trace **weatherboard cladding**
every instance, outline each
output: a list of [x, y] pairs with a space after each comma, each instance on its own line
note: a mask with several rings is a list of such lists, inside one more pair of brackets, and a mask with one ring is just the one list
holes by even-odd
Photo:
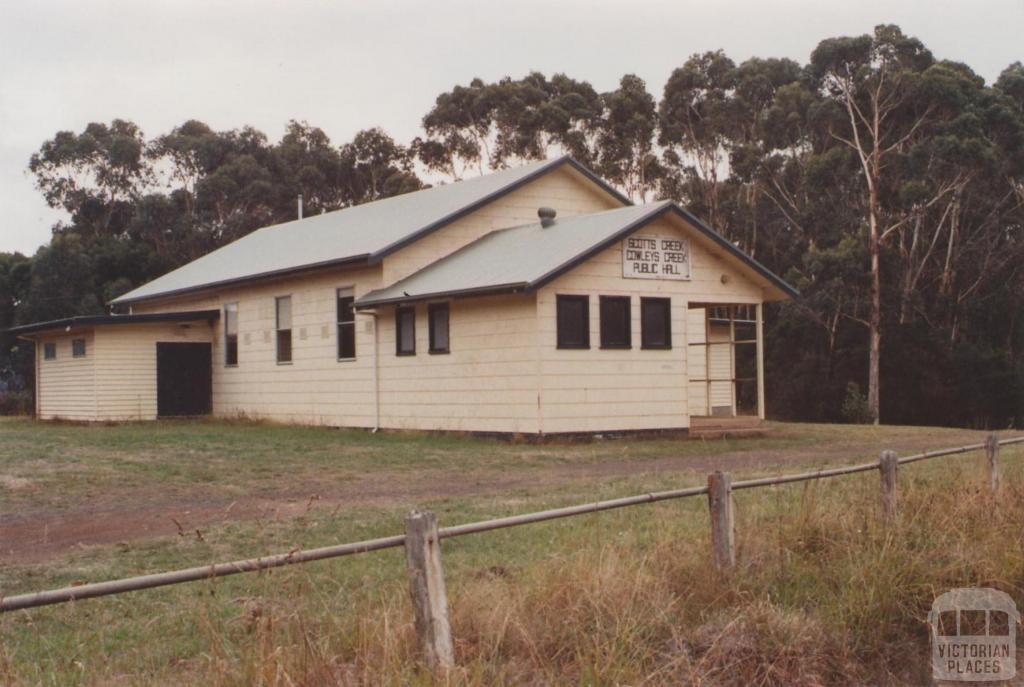
[[668, 212], [676, 213], [716, 243], [726, 249], [786, 294], [792, 296], [797, 293], [782, 280], [741, 252], [715, 232], [698, 221], [670, 200], [559, 219], [547, 228], [538, 223], [495, 231], [390, 286], [370, 292], [356, 301], [356, 306], [364, 308], [390, 303], [438, 297], [531, 290], [538, 288], [609, 245]]
[[260, 229], [183, 266], [112, 301], [115, 305], [322, 266], [364, 261], [375, 261], [487, 203], [564, 164], [568, 164], [624, 203], [630, 201], [568, 156], [530, 164], [451, 184], [431, 188]]

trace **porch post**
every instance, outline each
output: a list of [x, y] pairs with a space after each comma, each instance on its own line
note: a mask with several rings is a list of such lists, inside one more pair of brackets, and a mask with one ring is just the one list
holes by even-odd
[[765, 399], [764, 376], [764, 346], [763, 323], [763, 302], [756, 303], [756, 344], [757, 366], [757, 395], [758, 415], [761, 420], [765, 420]]

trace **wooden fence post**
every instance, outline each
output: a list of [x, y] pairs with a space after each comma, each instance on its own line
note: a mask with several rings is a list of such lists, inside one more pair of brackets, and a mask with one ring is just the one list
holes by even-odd
[[993, 494], [999, 491], [1000, 477], [998, 461], [999, 447], [999, 440], [997, 434], [989, 434], [986, 439], [985, 444], [986, 464], [986, 479], [988, 487]]
[[716, 567], [722, 570], [732, 568], [736, 563], [734, 510], [732, 497], [731, 476], [727, 473], [717, 471], [708, 475], [708, 496], [711, 521], [711, 537], [713, 561]]
[[426, 662], [431, 669], [445, 671], [454, 666], [454, 655], [448, 614], [447, 597], [440, 552], [437, 516], [431, 512], [412, 511], [405, 518], [406, 535], [405, 548], [411, 595], [415, 616], [415, 628]]
[[888, 524], [896, 522], [898, 510], [898, 461], [896, 453], [890, 450], [882, 451], [879, 465], [881, 480], [881, 495], [883, 515]]

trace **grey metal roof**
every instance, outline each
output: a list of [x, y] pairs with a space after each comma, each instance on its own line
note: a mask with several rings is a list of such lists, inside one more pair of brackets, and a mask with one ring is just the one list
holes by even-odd
[[153, 323], [198, 321], [202, 320], [211, 321], [217, 320], [220, 315], [220, 310], [204, 310], [176, 312], [124, 315], [110, 315], [80, 316], [23, 325], [7, 329], [9, 333], [23, 335], [45, 331], [81, 328], [85, 327]]
[[566, 156], [496, 172], [464, 181], [448, 184], [260, 229], [189, 263], [113, 300], [111, 304], [121, 304], [327, 265], [376, 260], [397, 249], [563, 164], [569, 164], [627, 205], [630, 201], [570, 157]]
[[538, 223], [495, 231], [390, 286], [370, 292], [356, 301], [355, 306], [364, 308], [378, 305], [431, 298], [533, 290], [543, 285], [627, 235], [667, 212], [674, 212], [691, 223], [700, 231], [768, 280], [788, 296], [795, 297], [799, 294], [786, 283], [673, 202], [662, 201], [653, 203], [558, 219], [553, 226], [545, 228]]

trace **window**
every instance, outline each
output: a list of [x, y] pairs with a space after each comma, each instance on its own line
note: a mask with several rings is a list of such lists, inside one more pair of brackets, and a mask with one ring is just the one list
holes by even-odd
[[600, 296], [600, 323], [601, 349], [626, 349], [631, 348], [631, 334], [630, 297], [610, 296]]
[[396, 309], [396, 355], [415, 355], [416, 350], [415, 339], [415, 307], [400, 307]]
[[224, 351], [225, 359], [225, 365], [230, 366], [236, 366], [238, 363], [238, 303], [231, 303], [224, 306], [225, 347]]
[[74, 358], [86, 357], [86, 340], [83, 338], [72, 339], [72, 354]]
[[276, 312], [276, 359], [278, 363], [290, 363], [292, 359], [292, 303], [290, 295], [275, 298]]
[[350, 360], [356, 358], [355, 334], [354, 292], [352, 288], [339, 288], [337, 292], [337, 356], [339, 360]]
[[56, 343], [50, 342], [48, 343], [44, 343], [43, 351], [44, 355], [44, 359], [48, 360], [52, 360], [56, 359], [57, 355], [57, 348]]
[[670, 308], [670, 298], [641, 298], [641, 336], [643, 349], [668, 349], [672, 348], [671, 337]]
[[436, 303], [428, 305], [429, 353], [434, 354], [440, 354], [449, 353], [449, 303]]
[[561, 349], [586, 349], [590, 347], [589, 332], [589, 296], [578, 296], [558, 295], [556, 299], [557, 319], [557, 347]]

